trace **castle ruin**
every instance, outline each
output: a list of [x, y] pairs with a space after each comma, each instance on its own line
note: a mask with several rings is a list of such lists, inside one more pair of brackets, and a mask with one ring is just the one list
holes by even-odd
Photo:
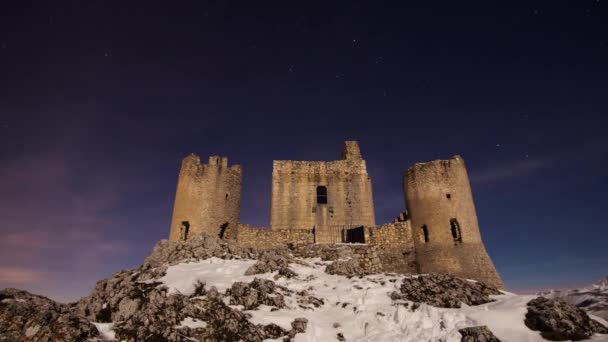
[[501, 288], [505, 287], [482, 243], [472, 194], [464, 161], [459, 155], [449, 159], [416, 164], [403, 174], [403, 187], [406, 209], [392, 222], [377, 226], [375, 220], [371, 181], [357, 141], [346, 141], [341, 159], [334, 161], [273, 161], [270, 228], [252, 227], [240, 222], [240, 199], [242, 183], [241, 167], [237, 165], [229, 166], [227, 157], [211, 156], [207, 164], [201, 164], [199, 156], [191, 155], [184, 158], [179, 176], [169, 238], [173, 240], [187, 240], [199, 234], [205, 233], [225, 239], [234, 239], [243, 245], [265, 248], [281, 245], [302, 246], [317, 244], [364, 243], [379, 265], [373, 266], [387, 272], [410, 274], [437, 272], [478, 280]]

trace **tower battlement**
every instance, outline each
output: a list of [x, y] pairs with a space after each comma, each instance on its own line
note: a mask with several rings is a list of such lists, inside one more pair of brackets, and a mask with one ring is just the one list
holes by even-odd
[[177, 240], [187, 240], [196, 235], [203, 233], [229, 238], [235, 238], [240, 217], [240, 201], [242, 181], [242, 174], [240, 165], [228, 166], [228, 158], [214, 155], [209, 157], [207, 164], [201, 164], [199, 155], [191, 154], [183, 159], [181, 169], [179, 174], [170, 233], [170, 239]]

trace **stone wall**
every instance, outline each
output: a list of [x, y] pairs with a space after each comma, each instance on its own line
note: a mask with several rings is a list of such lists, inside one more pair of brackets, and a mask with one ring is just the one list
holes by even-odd
[[268, 248], [278, 246], [286, 246], [289, 244], [295, 245], [314, 244], [314, 236], [311, 230], [306, 230], [302, 229], [296, 230], [284, 229], [270, 230], [266, 228], [258, 227], [254, 227], [244, 224], [238, 224], [237, 242], [243, 246], [261, 248]]
[[382, 268], [384, 272], [389, 272], [405, 274], [414, 274], [418, 272], [415, 249], [410, 221], [399, 221], [365, 229], [365, 239], [366, 243], [378, 247], [377, 252], [382, 264]]
[[216, 156], [210, 156], [208, 164], [201, 164], [199, 156], [192, 154], [183, 159], [181, 170], [179, 175], [169, 238], [172, 240], [189, 239], [198, 234], [205, 233], [216, 236], [235, 239], [239, 222], [240, 208], [241, 184], [242, 180], [241, 169], [238, 165], [228, 166], [228, 158]]
[[483, 245], [479, 228], [472, 194], [464, 161], [459, 155], [447, 160], [438, 160], [426, 163], [417, 163], [407, 171], [404, 177], [404, 190], [408, 211], [411, 221], [418, 264], [420, 273], [441, 272], [482, 281], [501, 288], [505, 287]]
[[[332, 226], [342, 226], [346, 227], [361, 226], [375, 226], [375, 220], [372, 195], [371, 180], [367, 172], [365, 161], [361, 159], [358, 143], [350, 141], [345, 143], [341, 160], [327, 162], [319, 161], [312, 162], [304, 161], [274, 161], [272, 177], [271, 220], [271, 230], [290, 229], [316, 229], [319, 243], [330, 243], [334, 240], [324, 240], [324, 236], [333, 237], [332, 234], [323, 234], [324, 228]], [[318, 187], [326, 187], [326, 203], [319, 203], [317, 196]]]

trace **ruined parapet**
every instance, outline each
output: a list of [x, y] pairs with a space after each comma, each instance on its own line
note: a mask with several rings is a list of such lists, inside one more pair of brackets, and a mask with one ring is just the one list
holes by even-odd
[[404, 192], [412, 226], [418, 264], [420, 273], [441, 272], [481, 281], [500, 288], [505, 288], [485, 248], [481, 238], [472, 194], [464, 161], [459, 155], [447, 160], [438, 160], [426, 163], [417, 163], [404, 174]]
[[378, 254], [382, 263], [383, 271], [388, 272], [404, 274], [413, 274], [417, 273], [417, 266], [415, 248], [413, 237], [412, 229], [409, 219], [401, 221], [390, 223], [375, 227], [366, 227], [365, 232], [365, 243], [378, 247]]
[[357, 161], [362, 160], [362, 157], [359, 146], [357, 141], [345, 141], [344, 144], [342, 153], [341, 158], [343, 160], [348, 160]]
[[207, 164], [201, 164], [199, 156], [192, 154], [183, 159], [178, 181], [170, 233], [170, 240], [187, 240], [203, 232], [223, 238], [236, 238], [240, 212], [240, 202], [242, 178], [241, 169], [239, 165], [228, 166], [228, 158], [218, 156], [210, 156]]
[[357, 143], [353, 141], [346, 141], [342, 154], [342, 159], [334, 161], [273, 161], [271, 213], [271, 229], [310, 229], [314, 227], [318, 237], [329, 236], [327, 241], [317, 240], [318, 243], [332, 243], [334, 234], [322, 234], [329, 227], [375, 226], [375, 219], [372, 195], [371, 180], [367, 172], [365, 160], [361, 159], [361, 154]]

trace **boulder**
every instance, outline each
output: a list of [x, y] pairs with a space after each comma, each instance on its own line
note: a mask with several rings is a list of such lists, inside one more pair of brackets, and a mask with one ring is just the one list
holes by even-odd
[[471, 306], [493, 302], [489, 295], [498, 295], [502, 293], [496, 288], [484, 284], [484, 283], [463, 279], [448, 275], [440, 274], [426, 274], [424, 275], [413, 276], [404, 278], [400, 287], [399, 292], [395, 291], [391, 295], [392, 300], [405, 300], [424, 303], [432, 306], [444, 308], [461, 308], [461, 302]]
[[72, 306], [55, 302], [45, 297], [32, 294], [22, 290], [9, 288], [0, 291], [0, 330], [2, 334], [0, 340], [7, 341], [38, 341], [42, 342], [61, 341], [82, 341], [101, 337], [96, 327], [85, 319], [75, 314]]
[[591, 319], [585, 311], [567, 303], [560, 299], [550, 299], [543, 297], [538, 297], [527, 303], [528, 309], [525, 318], [525, 323], [528, 328], [541, 332], [541, 336], [548, 340], [557, 341], [571, 340], [575, 341], [587, 339], [595, 333], [608, 333], [608, 329], [599, 323]]
[[500, 342], [500, 340], [494, 336], [494, 334], [485, 326], [478, 326], [476, 327], [470, 327], [461, 329], [458, 331], [462, 334], [461, 342]]

